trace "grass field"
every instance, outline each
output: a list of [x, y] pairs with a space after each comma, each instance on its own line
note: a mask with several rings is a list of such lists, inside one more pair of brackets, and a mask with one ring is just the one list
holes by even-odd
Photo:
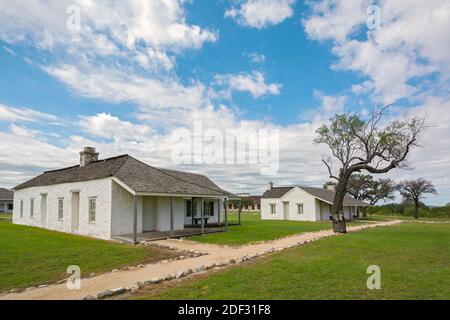
[[415, 219], [414, 217], [410, 217], [402, 215], [387, 215], [371, 214], [367, 217], [369, 221], [377, 221], [398, 220], [403, 220], [413, 222], [421, 222], [425, 221], [438, 222], [450, 222], [450, 219], [445, 217], [419, 217], [419, 219]]
[[[299, 233], [317, 231], [332, 228], [330, 221], [316, 222], [284, 221], [275, 221], [261, 220], [260, 215], [252, 214], [246, 214], [241, 216], [242, 218], [240, 226], [230, 226], [228, 232], [211, 234], [189, 238], [189, 240], [197, 241], [199, 242], [233, 246], [247, 244], [247, 243], [271, 240]], [[230, 223], [234, 223], [238, 221], [238, 216], [235, 214], [230, 214], [229, 219]], [[357, 224], [361, 222], [348, 222], [349, 226]]]
[[83, 276], [95, 273], [110, 271], [115, 268], [119, 268], [131, 265], [165, 259], [175, 254], [168, 251], [152, 248], [138, 247], [66, 234], [58, 233], [41, 229], [15, 225], [7, 221], [0, 221], [0, 292], [13, 288], [19, 288], [55, 282], [67, 277], [66, 270], [69, 265], [79, 265]]
[[[450, 224], [406, 224], [373, 229], [337, 237], [323, 239], [303, 246], [278, 253], [247, 263], [208, 275], [198, 276], [181, 282], [140, 292], [134, 299], [242, 299], [246, 300], [259, 299], [450, 299]], [[378, 265], [381, 269], [381, 290], [368, 290], [366, 286], [368, 275], [366, 271], [369, 265]]]

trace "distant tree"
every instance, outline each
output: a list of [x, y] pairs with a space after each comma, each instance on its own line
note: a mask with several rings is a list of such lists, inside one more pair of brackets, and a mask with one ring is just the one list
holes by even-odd
[[372, 175], [352, 174], [348, 182], [347, 187], [347, 193], [356, 199], [363, 201], [367, 200], [372, 186], [374, 182]]
[[390, 179], [379, 179], [372, 182], [366, 195], [365, 200], [369, 202], [372, 206], [377, 204], [379, 201], [386, 200], [394, 200], [395, 198], [396, 185], [394, 181]]
[[[343, 213], [343, 202], [347, 189], [348, 182], [352, 174], [366, 171], [372, 174], [379, 174], [386, 173], [396, 168], [407, 167], [406, 159], [411, 150], [419, 145], [419, 139], [426, 127], [426, 122], [424, 117], [405, 118], [401, 120], [395, 120], [383, 125], [389, 105], [379, 110], [373, 109], [365, 119], [355, 113], [336, 114], [329, 125], [322, 125], [316, 132], [315, 143], [328, 145], [333, 157], [323, 158], [323, 162], [328, 169], [330, 178], [338, 181], [331, 211], [334, 232], [346, 233], [346, 225]], [[338, 162], [338, 170], [333, 170], [333, 159]]]
[[327, 181], [323, 186], [323, 189], [329, 189], [330, 186], [335, 188], [337, 184], [336, 183], [331, 181]]
[[[369, 175], [357, 174], [353, 174], [350, 178], [348, 182], [347, 189], [347, 193], [356, 199], [366, 202], [373, 206], [382, 200], [391, 200], [395, 199], [394, 193], [396, 189], [395, 183], [390, 179], [384, 179], [374, 180], [373, 176]], [[365, 210], [361, 213], [365, 218], [366, 214]]]
[[437, 191], [434, 185], [429, 181], [421, 178], [414, 180], [410, 180], [404, 181], [398, 184], [397, 187], [398, 190], [403, 197], [406, 202], [408, 200], [414, 202], [415, 207], [414, 216], [418, 220], [419, 216], [420, 201], [425, 194], [437, 194]]

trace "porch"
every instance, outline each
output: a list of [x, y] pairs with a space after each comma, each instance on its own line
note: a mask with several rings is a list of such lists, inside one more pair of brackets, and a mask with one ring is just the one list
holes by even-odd
[[[142, 241], [153, 241], [170, 238], [179, 238], [226, 231], [230, 224], [228, 220], [228, 208], [227, 203], [229, 198], [225, 197], [209, 196], [198, 197], [187, 195], [178, 196], [166, 195], [155, 196], [147, 194], [141, 194], [133, 196], [130, 200], [133, 206], [132, 220], [127, 220], [128, 224], [132, 222], [131, 228], [126, 228], [125, 232], [113, 234], [112, 238], [123, 241], [135, 243]], [[240, 223], [240, 210], [239, 212], [239, 225]]]

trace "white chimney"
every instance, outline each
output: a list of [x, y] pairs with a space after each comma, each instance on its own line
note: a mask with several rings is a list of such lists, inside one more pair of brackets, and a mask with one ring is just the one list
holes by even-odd
[[336, 190], [336, 185], [334, 184], [327, 184], [325, 187], [325, 189], [335, 192]]
[[272, 190], [273, 189], [273, 185], [274, 185], [272, 181], [270, 181], [267, 186], [267, 190]]
[[99, 153], [97, 153], [95, 148], [89, 147], [85, 147], [83, 151], [80, 152], [80, 167], [84, 167], [90, 163], [98, 160]]

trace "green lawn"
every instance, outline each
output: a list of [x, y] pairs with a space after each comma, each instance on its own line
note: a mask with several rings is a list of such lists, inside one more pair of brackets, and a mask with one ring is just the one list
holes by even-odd
[[[260, 215], [252, 214], [246, 214], [241, 216], [242, 218], [240, 226], [230, 226], [228, 232], [218, 233], [199, 236], [189, 238], [189, 240], [197, 241], [199, 242], [234, 246], [255, 242], [271, 240], [299, 233], [317, 231], [331, 228], [331, 222], [327, 221], [319, 222], [278, 221], [261, 220]], [[238, 216], [235, 214], [230, 214], [229, 219], [230, 223], [238, 222]], [[354, 225], [361, 222], [349, 222], [349, 226]]]
[[[403, 224], [397, 226], [378, 228], [320, 240], [306, 245], [267, 256], [263, 258], [208, 275], [200, 276], [164, 288], [148, 289], [139, 293], [134, 299], [242, 299], [246, 300], [259, 299], [450, 299], [450, 224]], [[367, 290], [366, 283], [368, 276], [366, 270], [369, 265], [378, 265], [381, 269], [381, 290]]]
[[419, 219], [415, 219], [414, 217], [410, 217], [402, 215], [388, 215], [372, 214], [368, 215], [368, 216], [367, 220], [372, 221], [377, 221], [398, 220], [403, 220], [411, 222], [421, 222], [425, 221], [438, 222], [450, 222], [449, 218], [443, 217], [419, 217]]
[[12, 214], [0, 214], [0, 218], [11, 219], [12, 219]]
[[93, 273], [105, 272], [113, 269], [141, 263], [154, 261], [171, 257], [174, 253], [158, 249], [121, 244], [49, 231], [43, 229], [14, 225], [7, 221], [0, 221], [0, 292], [12, 288], [19, 288], [55, 282], [67, 277], [66, 270], [69, 265], [79, 265], [83, 276]]

